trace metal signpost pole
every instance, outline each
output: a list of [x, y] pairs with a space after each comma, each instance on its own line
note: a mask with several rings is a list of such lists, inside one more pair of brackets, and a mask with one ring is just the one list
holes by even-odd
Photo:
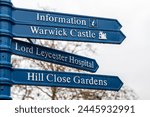
[[11, 100], [11, 88], [12, 84], [11, 77], [12, 66], [11, 61], [11, 42], [13, 37], [12, 32], [12, 22], [13, 24], [12, 15], [12, 5], [11, 0], [0, 0], [0, 100]]

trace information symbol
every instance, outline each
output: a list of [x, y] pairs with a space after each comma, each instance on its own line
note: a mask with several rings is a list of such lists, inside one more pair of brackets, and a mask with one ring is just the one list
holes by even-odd
[[92, 21], [92, 25], [94, 28], [95, 24], [95, 20]]
[[95, 19], [90, 19], [90, 27], [97, 27], [97, 20]]

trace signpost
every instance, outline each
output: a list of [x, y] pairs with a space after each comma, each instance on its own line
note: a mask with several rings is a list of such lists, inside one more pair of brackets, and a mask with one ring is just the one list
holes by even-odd
[[18, 55], [31, 58], [54, 63], [67, 66], [70, 67], [77, 68], [83, 70], [89, 71], [92, 72], [96, 72], [99, 66], [98, 65], [94, 59], [92, 59], [69, 53], [58, 50], [53, 49], [45, 47], [44, 47], [37, 45], [24, 42], [23, 41], [13, 40], [12, 43], [12, 53]]
[[84, 70], [94, 72], [98, 69], [98, 65], [95, 60], [77, 55], [72, 54], [65, 52], [44, 47], [15, 40], [13, 40], [13, 37], [26, 38], [31, 42], [29, 38], [38, 39], [56, 40], [67, 41], [89, 42], [96, 43], [121, 44], [125, 38], [125, 36], [120, 30], [122, 26], [116, 19], [100, 18], [96, 17], [68, 14], [58, 13], [27, 9], [14, 8], [10, 0], [0, 0], [0, 99], [7, 100], [11, 100], [11, 85], [23, 85], [46, 86], [60, 87], [77, 88], [90, 89], [107, 90], [118, 91], [122, 87], [123, 83], [117, 76], [99, 75], [88, 74], [78, 73], [58, 72], [52, 71], [32, 70], [22, 69], [13, 69], [11, 62], [11, 55], [14, 54], [31, 58], [54, 63]]
[[56, 27], [54, 26], [61, 27], [66, 27], [86, 29], [92, 28], [96, 29], [111, 30], [118, 30], [122, 27], [121, 25], [116, 19], [102, 18], [87, 16], [71, 14], [60, 13], [54, 12], [48, 12], [44, 11], [27, 9], [13, 8], [12, 15], [13, 20], [18, 24], [39, 25], [37, 26], [49, 26]]
[[19, 85], [29, 85], [40, 86], [61, 87], [76, 88], [91, 89], [104, 90], [108, 90], [117, 91], [121, 88], [123, 84], [121, 80], [116, 76], [99, 75], [85, 74], [79, 73], [57, 72], [51, 71], [35, 70], [17, 69], [13, 69], [12, 72], [12, 79], [14, 84]]

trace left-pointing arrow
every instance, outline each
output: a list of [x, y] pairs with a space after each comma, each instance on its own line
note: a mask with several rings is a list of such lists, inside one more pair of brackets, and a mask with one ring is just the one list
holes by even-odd
[[44, 47], [38, 45], [32, 44], [29, 43], [16, 40], [13, 40], [12, 43], [12, 53], [18, 55], [31, 58], [48, 62], [52, 62], [53, 63], [62, 65], [79, 69], [84, 70], [91, 72], [96, 72], [99, 67], [96, 61], [93, 59], [81, 56], [73, 54], [58, 50], [45, 47]]

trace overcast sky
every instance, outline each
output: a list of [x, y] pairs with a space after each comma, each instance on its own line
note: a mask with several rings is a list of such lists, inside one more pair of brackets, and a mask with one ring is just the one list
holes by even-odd
[[12, 0], [15, 7], [27, 8], [34, 9], [38, 9], [47, 8], [53, 11], [76, 14], [86, 15], [99, 17], [112, 18], [117, 19], [122, 25], [122, 32], [126, 35], [126, 39], [124, 41], [121, 45], [101, 44], [94, 44], [99, 48], [97, 53], [98, 54], [94, 55], [100, 67], [97, 73], [99, 74], [112, 75], [116, 75], [120, 77], [124, 84], [132, 88], [138, 95], [142, 99], [150, 99], [150, 90], [149, 92], [150, 86], [150, 28], [149, 30], [150, 24], [150, 9], [149, 0]]

